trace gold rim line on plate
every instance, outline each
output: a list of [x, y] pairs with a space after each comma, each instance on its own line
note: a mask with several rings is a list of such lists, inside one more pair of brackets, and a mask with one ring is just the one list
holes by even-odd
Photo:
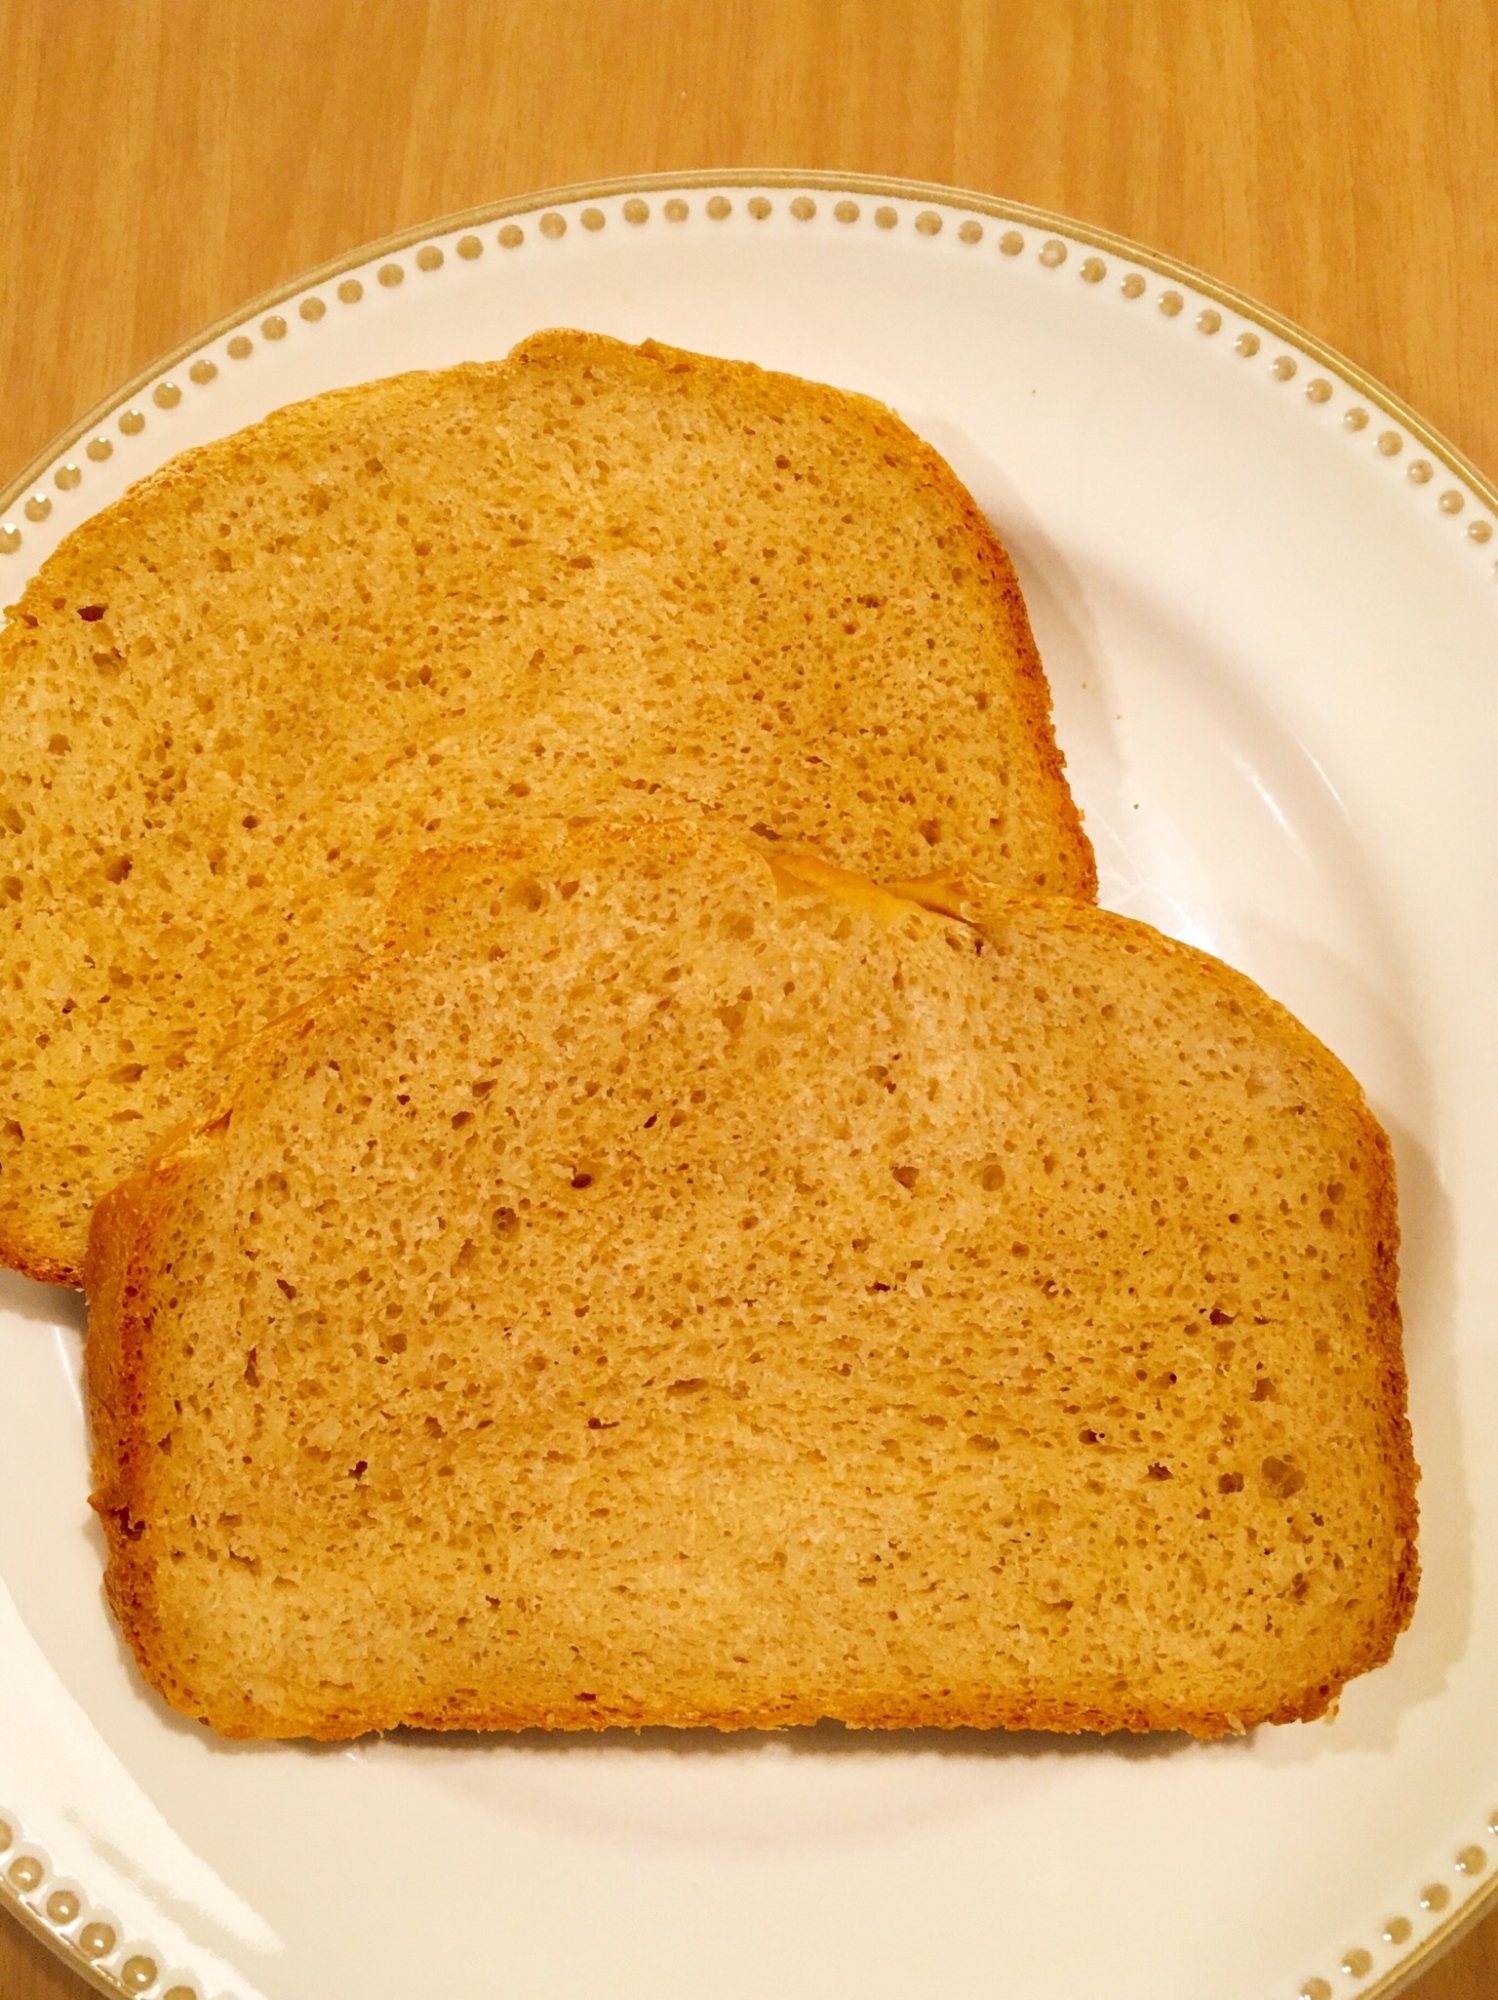
[[[453, 212], [375, 239], [257, 295], [160, 355], [52, 439], [0, 494], [0, 514], [7, 513], [70, 447], [189, 357], [303, 292], [426, 240], [540, 211], [636, 194], [731, 188], [804, 189], [928, 203], [1058, 235], [1185, 286], [1316, 361], [1401, 428], [1497, 515], [1498, 484], [1394, 392], [1356, 363], [1288, 317], [1184, 261], [1143, 246], [1130, 238], [1043, 208], [941, 183], [856, 173], [766, 167], [666, 172], [563, 185]], [[1356, 1980], [1360, 2000], [1395, 2000], [1437, 1957], [1485, 1918], [1498, 1899], [1497, 1872], [1368, 1987]], [[100, 1991], [115, 1996], [131, 1990], [86, 1957], [0, 1874], [0, 1903]]]

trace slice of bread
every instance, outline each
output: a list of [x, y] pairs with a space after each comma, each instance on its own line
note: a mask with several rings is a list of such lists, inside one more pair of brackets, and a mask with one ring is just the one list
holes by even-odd
[[367, 949], [384, 903], [417, 844], [479, 835], [494, 811], [724, 819], [883, 875], [966, 863], [1007, 886], [1092, 897], [1094, 868], [1051, 733], [1047, 691], [1010, 563], [950, 470], [889, 411], [866, 399], [738, 364], [567, 332], [527, 340], [505, 363], [411, 375], [317, 398], [177, 460], [71, 535], [28, 587], [0, 637], [0, 912], [6, 1004], [0, 1012], [0, 1258], [37, 1277], [76, 1283], [92, 1204], [213, 1086], [222, 1047], [263, 1025]]
[[714, 831], [669, 825], [525, 830], [504, 845], [419, 859], [382, 955], [264, 1034], [213, 1109], [99, 1206], [89, 1252], [89, 1393], [110, 1599], [146, 1676], [176, 1706], [228, 1735], [343, 1737], [374, 1729], [846, 1723], [1220, 1732], [1323, 1713], [1346, 1680], [1386, 1659], [1416, 1593], [1415, 1498], [1395, 1290], [1396, 1220], [1388, 1145], [1349, 1074], [1279, 1006], [1217, 960], [1089, 905], [1003, 898], [973, 881], [915, 887], [920, 901]]

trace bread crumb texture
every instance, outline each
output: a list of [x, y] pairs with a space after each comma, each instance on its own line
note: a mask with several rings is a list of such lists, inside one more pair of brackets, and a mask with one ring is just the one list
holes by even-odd
[[1414, 1488], [1395, 1297], [1395, 1205], [1387, 1144], [1348, 1073], [1278, 1006], [1213, 959], [1092, 907], [968, 888], [966, 921], [701, 828], [524, 829], [506, 843], [418, 860], [382, 954], [258, 1040], [213, 1111], [100, 1206], [90, 1250], [89, 1383], [110, 1598], [146, 1675], [176, 1706], [228, 1735], [343, 1737], [374, 1729], [810, 1723], [1222, 1731], [1321, 1714], [1348, 1678], [1385, 1660], [1415, 1598]]
[[0, 688], [8, 720], [0, 758], [0, 1257], [36, 1277], [77, 1283], [91, 1205], [212, 1088], [221, 1051], [302, 999], [367, 947], [382, 905], [418, 846], [482, 836], [496, 815], [543, 812], [721, 819], [883, 877], [966, 863], [1007, 887], [1092, 897], [1095, 871], [1051, 733], [1048, 695], [1009, 560], [946, 465], [877, 403], [743, 365], [561, 331], [529, 339], [506, 362], [410, 375], [320, 397], [177, 459], [71, 535], [30, 584], [0, 634]]

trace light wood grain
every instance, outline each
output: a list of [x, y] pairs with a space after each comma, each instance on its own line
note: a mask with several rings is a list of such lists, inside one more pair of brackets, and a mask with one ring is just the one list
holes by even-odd
[[[1287, 313], [1385, 381], [1490, 473], [1498, 473], [1498, 263], [1491, 246], [1498, 122], [1498, 5], [1482, 0], [729, 0], [0, 0], [0, 485], [115, 383], [238, 302], [364, 240], [480, 201], [581, 180], [675, 167], [797, 165], [943, 180], [1059, 209], [1174, 253]], [[1419, 2000], [1491, 2000], [1498, 1991], [1498, 1917], [1413, 1988]], [[58, 2000], [87, 1991], [7, 1922], [0, 1925], [0, 2000]]]
[[362, 240], [474, 202], [567, 181], [672, 167], [777, 163], [903, 174], [974, 186], [1071, 212], [1188, 259], [1298, 319], [1405, 395], [1481, 464], [1498, 472], [1498, 263], [1490, 253], [1491, 176], [1498, 143], [1498, 8], [1482, 0], [1048, 0], [755, 0], [505, 0], [0, 0], [0, 237], [7, 261], [0, 293], [0, 481], [76, 414], [155, 353], [252, 294]]

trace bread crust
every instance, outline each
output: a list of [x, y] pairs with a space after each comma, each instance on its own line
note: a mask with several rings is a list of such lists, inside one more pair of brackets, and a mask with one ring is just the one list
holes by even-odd
[[722, 836], [672, 825], [525, 830], [504, 844], [420, 856], [403, 881], [379, 955], [265, 1031], [214, 1106], [101, 1203], [94, 1217], [86, 1274], [90, 1303], [88, 1370], [97, 1510], [109, 1546], [108, 1598], [146, 1676], [173, 1705], [231, 1737], [309, 1737], [331, 1740], [403, 1726], [437, 1730], [599, 1729], [661, 1725], [735, 1730], [806, 1726], [831, 1713], [852, 1728], [1033, 1729], [1063, 1732], [1182, 1731], [1202, 1738], [1326, 1714], [1347, 1681], [1384, 1663], [1412, 1614], [1418, 1583], [1416, 1469], [1408, 1420], [1397, 1289], [1398, 1224], [1393, 1163], [1388, 1141], [1346, 1068], [1280, 1005], [1222, 962], [1113, 913], [1052, 900], [1008, 897], [966, 873], [884, 891], [810, 858], [767, 856], [778, 877], [865, 910], [936, 909], [1002, 950], [1036, 931], [1181, 965], [1233, 1013], [1253, 1024], [1334, 1101], [1351, 1108], [1367, 1161], [1372, 1203], [1367, 1327], [1380, 1403], [1374, 1424], [1395, 1536], [1394, 1571], [1381, 1621], [1350, 1634], [1333, 1669], [1241, 1711], [1112, 1691], [1106, 1699], [1078, 1699], [1037, 1684], [1018, 1695], [974, 1684], [840, 1692], [835, 1704], [791, 1692], [744, 1707], [716, 1701], [629, 1697], [616, 1690], [543, 1704], [507, 1701], [499, 1689], [476, 1689], [464, 1701], [392, 1699], [371, 1688], [345, 1703], [265, 1705], [248, 1693], [230, 1703], [206, 1699], [159, 1616], [156, 1475], [164, 1462], [150, 1441], [149, 1407], [165, 1391], [152, 1375], [164, 1348], [154, 1324], [172, 1277], [166, 1253], [174, 1218], [229, 1139], [234, 1117], [280, 1054], [317, 1033], [341, 1006], [377, 988], [383, 969], [424, 950], [466, 879], [501, 862], [516, 876], [551, 866], [553, 851], [579, 845], [594, 857], [643, 855], [664, 869], [726, 846]]
[[169, 1671], [156, 1635], [150, 1560], [137, 1558], [144, 1509], [150, 1503], [140, 1444], [151, 1318], [149, 1248], [154, 1209], [159, 1213], [170, 1197], [172, 1177], [166, 1170], [147, 1171], [111, 1191], [95, 1210], [85, 1277], [90, 1299], [86, 1381], [94, 1487], [89, 1503], [102, 1521], [111, 1554], [105, 1577], [106, 1597], [120, 1626], [141, 1658]]

